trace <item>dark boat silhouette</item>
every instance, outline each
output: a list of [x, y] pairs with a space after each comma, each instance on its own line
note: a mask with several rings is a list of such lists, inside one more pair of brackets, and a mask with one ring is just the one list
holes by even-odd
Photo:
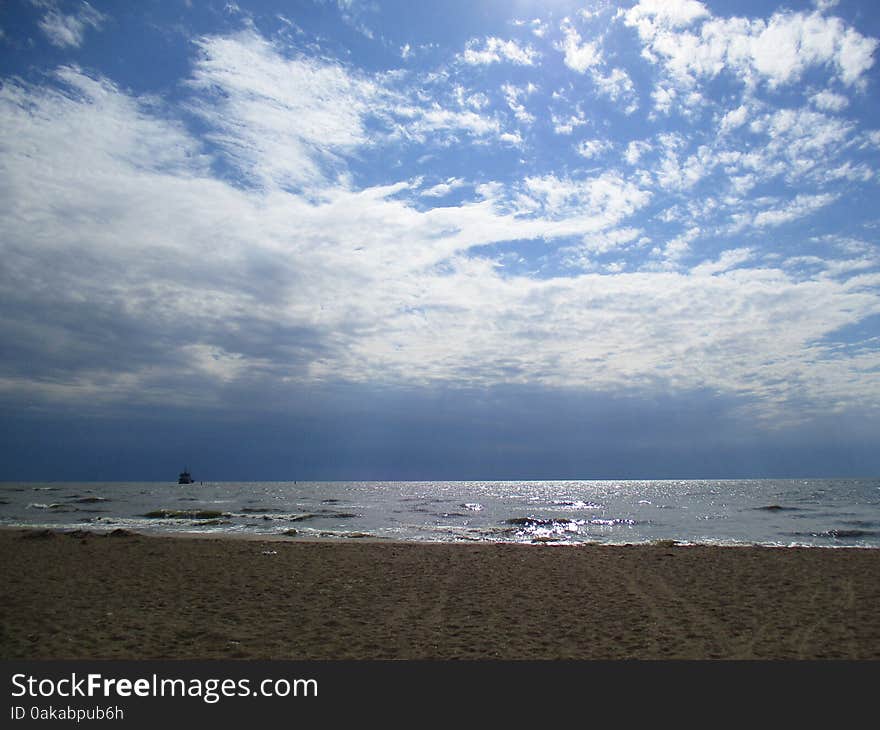
[[179, 474], [178, 484], [190, 484], [194, 483], [194, 482], [187, 468], [185, 468], [184, 471]]

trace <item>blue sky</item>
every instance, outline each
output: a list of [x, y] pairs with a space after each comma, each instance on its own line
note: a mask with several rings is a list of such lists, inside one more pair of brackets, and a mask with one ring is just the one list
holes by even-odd
[[880, 470], [880, 265], [878, 55], [880, 12], [872, 2], [530, 2], [393, 2], [350, 0], [104, 3], [25, 0], [0, 5], [0, 460], [3, 478], [165, 478], [187, 463], [200, 478], [571, 478], [877, 474]]

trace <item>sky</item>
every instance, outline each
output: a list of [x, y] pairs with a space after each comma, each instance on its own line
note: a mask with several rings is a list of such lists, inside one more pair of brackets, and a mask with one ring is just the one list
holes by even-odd
[[0, 15], [0, 479], [172, 479], [186, 465], [197, 479], [535, 479], [874, 476], [880, 474], [880, 7], [872, 1], [761, 2], [504, 0], [420, 2], [374, 0], [67, 2], [60, 0], [5, 0]]

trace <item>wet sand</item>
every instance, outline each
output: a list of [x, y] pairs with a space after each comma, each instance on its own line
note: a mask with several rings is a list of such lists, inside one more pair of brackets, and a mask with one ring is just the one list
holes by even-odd
[[683, 546], [596, 546], [417, 544], [360, 541], [312, 542], [59, 533], [0, 530], [0, 659], [551, 659], [880, 659], [880, 550]]

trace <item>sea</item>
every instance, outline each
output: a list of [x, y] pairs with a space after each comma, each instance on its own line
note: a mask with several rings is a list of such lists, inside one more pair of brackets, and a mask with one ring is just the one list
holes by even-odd
[[670, 541], [685, 544], [841, 547], [880, 548], [880, 479], [846, 479], [475, 481], [198, 482], [184, 486], [171, 482], [0, 482], [0, 526], [99, 532], [124, 530], [147, 533], [275, 536], [293, 540], [338, 540], [376, 539], [409, 542], [475, 543], [480, 542], [574, 545], [587, 543], [630, 544]]

